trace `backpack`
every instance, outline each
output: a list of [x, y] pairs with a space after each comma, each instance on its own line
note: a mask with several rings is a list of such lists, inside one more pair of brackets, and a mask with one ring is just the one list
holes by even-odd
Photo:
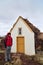
[[2, 45], [3, 43], [4, 48], [6, 48], [6, 38], [3, 38], [1, 41]]
[[4, 38], [4, 43], [3, 41], [4, 44], [5, 49], [6, 47], [6, 43]]

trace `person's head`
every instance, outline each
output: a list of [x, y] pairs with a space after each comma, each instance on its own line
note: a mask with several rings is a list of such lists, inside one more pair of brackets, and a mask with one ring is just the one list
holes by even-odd
[[10, 31], [7, 35], [11, 36], [11, 35]]

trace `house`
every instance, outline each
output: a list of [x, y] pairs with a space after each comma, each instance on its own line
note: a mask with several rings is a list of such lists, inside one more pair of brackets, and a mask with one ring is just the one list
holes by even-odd
[[43, 33], [41, 32], [40, 34], [39, 32], [38, 39], [43, 40]]
[[24, 53], [28, 55], [35, 55], [35, 40], [37, 36], [36, 35], [41, 31], [38, 29], [34, 26], [33, 27], [33, 23], [32, 25], [28, 20], [23, 18], [24, 17], [19, 16], [16, 22], [10, 30], [12, 38], [13, 38], [13, 44], [11, 50], [12, 53], [16, 53], [16, 52], [20, 53]]
[[0, 39], [0, 43], [2, 39], [2, 38], [1, 36]]
[[4, 39], [4, 37], [0, 37], [0, 51], [1, 51], [5, 50], [3, 41]]
[[40, 34], [39, 32], [38, 38], [40, 42], [41, 51], [43, 51], [43, 32], [41, 32]]

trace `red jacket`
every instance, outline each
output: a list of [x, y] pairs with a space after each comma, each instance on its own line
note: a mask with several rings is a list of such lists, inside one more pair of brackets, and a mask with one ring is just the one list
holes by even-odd
[[6, 40], [6, 46], [12, 46], [12, 37], [11, 36], [7, 36], [5, 42]]

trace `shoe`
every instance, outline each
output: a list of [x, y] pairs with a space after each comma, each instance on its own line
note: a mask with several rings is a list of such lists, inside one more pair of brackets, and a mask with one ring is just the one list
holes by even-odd
[[9, 58], [8, 61], [9, 62], [11, 63], [11, 60]]

